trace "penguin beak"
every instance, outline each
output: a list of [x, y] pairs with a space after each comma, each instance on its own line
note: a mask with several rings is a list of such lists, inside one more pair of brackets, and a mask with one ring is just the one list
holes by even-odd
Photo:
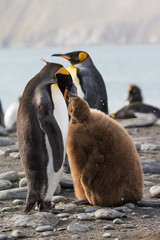
[[71, 58], [69, 56], [61, 54], [54, 54], [50, 56], [62, 57], [66, 59], [71, 60]]

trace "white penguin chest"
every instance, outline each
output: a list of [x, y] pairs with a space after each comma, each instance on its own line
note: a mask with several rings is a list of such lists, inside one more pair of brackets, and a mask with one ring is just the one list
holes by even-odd
[[52, 98], [54, 105], [54, 107], [53, 114], [60, 128], [62, 135], [64, 147], [64, 151], [66, 147], [66, 145], [68, 134], [68, 129], [69, 121], [67, 107], [63, 96], [59, 88], [58, 88], [56, 92], [55, 91], [53, 96], [52, 94]]

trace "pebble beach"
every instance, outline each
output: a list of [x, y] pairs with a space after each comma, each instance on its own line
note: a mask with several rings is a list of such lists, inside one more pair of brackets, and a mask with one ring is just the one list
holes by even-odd
[[3, 129], [0, 129], [0, 240], [5, 239], [50, 239], [54, 240], [67, 239], [94, 239], [99, 240], [107, 238], [116, 240], [125, 239], [137, 239], [156, 240], [160, 239], [160, 126], [156, 124], [144, 120], [140, 122], [134, 119], [130, 120], [120, 121], [120, 124], [125, 127], [127, 131], [133, 139], [140, 157], [144, 174], [144, 197], [137, 204], [129, 203], [122, 206], [111, 208], [104, 208], [83, 204], [79, 205], [76, 201], [77, 200], [74, 194], [72, 175], [64, 173], [60, 183], [52, 200], [52, 211], [47, 213], [45, 212], [38, 212], [36, 208], [31, 211], [28, 215], [24, 214], [25, 200], [27, 192], [27, 185], [25, 176], [21, 162], [18, 149], [17, 136], [16, 132], [9, 133]]

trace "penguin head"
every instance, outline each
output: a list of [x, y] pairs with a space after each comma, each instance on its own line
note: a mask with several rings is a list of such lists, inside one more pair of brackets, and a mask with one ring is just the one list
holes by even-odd
[[81, 122], [88, 120], [90, 115], [90, 111], [88, 103], [84, 100], [78, 96], [74, 94], [70, 93], [72, 92], [67, 91], [68, 110], [68, 112], [72, 120], [72, 122], [79, 122], [83, 123]]
[[54, 75], [57, 81], [58, 85], [58, 86], [60, 89], [65, 98], [66, 98], [66, 89], [67, 89], [72, 92], [75, 93], [76, 93], [76, 88], [72, 80], [72, 78], [70, 74], [67, 70], [68, 69], [64, 68], [61, 64], [59, 68], [54, 74]]
[[140, 88], [135, 85], [131, 85], [131, 83], [128, 88], [128, 96], [127, 100], [128, 104], [132, 103], [133, 102], [142, 102], [143, 100], [141, 93], [141, 92]]
[[90, 57], [89, 56], [86, 52], [82, 51], [73, 51], [75, 52], [71, 52], [64, 54], [53, 54], [52, 56], [62, 57], [69, 60], [72, 65], [78, 64], [82, 62], [88, 58], [86, 57]]

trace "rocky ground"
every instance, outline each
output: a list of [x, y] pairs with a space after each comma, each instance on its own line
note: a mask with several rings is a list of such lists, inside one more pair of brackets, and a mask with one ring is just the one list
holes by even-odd
[[16, 239], [20, 238], [31, 239], [54, 239], [58, 240], [69, 239], [93, 239], [98, 240], [108, 238], [116, 240], [125, 239], [133, 239], [156, 240], [160, 239], [160, 126], [155, 126], [126, 128], [129, 133], [132, 137], [136, 145], [142, 163], [144, 174], [144, 198], [137, 204], [128, 204], [124, 206], [110, 209], [106, 208], [95, 207], [88, 205], [77, 205], [74, 193], [72, 180], [70, 174], [64, 174], [61, 182], [57, 190], [57, 195], [53, 197], [52, 206], [52, 213], [38, 213], [36, 209], [32, 210], [28, 216], [24, 214], [25, 199], [27, 190], [25, 177], [19, 156], [17, 144], [17, 138], [16, 133], [5, 134], [2, 130], [0, 141], [0, 227], [0, 239]]

